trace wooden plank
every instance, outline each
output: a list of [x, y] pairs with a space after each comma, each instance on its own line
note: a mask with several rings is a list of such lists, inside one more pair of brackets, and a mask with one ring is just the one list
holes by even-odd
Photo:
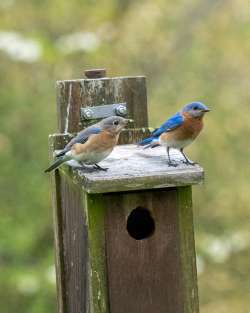
[[[110, 313], [150, 313], [154, 312], [161, 313], [184, 313], [183, 300], [183, 287], [180, 254], [177, 197], [177, 193], [175, 189], [169, 189], [167, 190], [162, 190], [132, 193], [118, 193], [105, 195], [105, 201], [108, 213], [106, 220], [106, 241], [109, 291]], [[155, 223], [155, 231], [150, 237], [142, 240], [136, 240], [129, 235], [126, 228], [127, 218], [132, 210], [139, 206], [147, 209], [150, 211]]]
[[[154, 149], [146, 149], [139, 148], [134, 145], [121, 145], [116, 147], [110, 156], [99, 164], [102, 166], [108, 168], [107, 172], [95, 170], [91, 168], [77, 169], [72, 171], [68, 166], [64, 166], [62, 170], [73, 178], [73, 180], [78, 181], [88, 193], [104, 193], [111, 192], [135, 190], [156, 189], [168, 187], [191, 185], [201, 183], [204, 178], [204, 170], [198, 165], [194, 166], [183, 164], [183, 157], [177, 150], [171, 150], [171, 158], [178, 163], [178, 167], [169, 167], [167, 163], [167, 158], [165, 149], [162, 146]], [[70, 165], [75, 165], [72, 161]]]
[[179, 240], [181, 263], [181, 273], [183, 282], [184, 290], [183, 296], [184, 308], [184, 313], [199, 313], [199, 304], [198, 293], [197, 280], [196, 257], [195, 251], [194, 230], [193, 222], [192, 201], [192, 190], [190, 186], [177, 188], [178, 210], [178, 220], [179, 236]]
[[80, 121], [80, 108], [82, 107], [125, 102], [127, 103], [128, 117], [134, 119], [134, 128], [148, 127], [146, 87], [145, 77], [141, 76], [137, 77], [119, 77], [111, 78], [89, 79], [58, 81], [56, 85], [57, 95], [58, 123], [58, 131], [61, 133], [74, 133], [90, 124], [93, 124], [93, 121]]
[[84, 193], [84, 209], [87, 222], [88, 236], [89, 240], [88, 244], [89, 254], [88, 273], [89, 287], [89, 292], [90, 296], [88, 305], [89, 307], [87, 312], [96, 313], [105, 313], [109, 312], [108, 303], [107, 287], [106, 266], [105, 243], [104, 220], [105, 222], [105, 209], [102, 195], [91, 195]]
[[60, 133], [74, 133], [79, 131], [83, 128], [81, 127], [80, 114], [80, 110], [82, 103], [82, 90], [81, 81], [59, 81], [56, 83], [57, 99], [57, 107], [58, 129]]
[[[81, 188], [73, 183], [69, 178], [57, 170], [51, 174], [54, 219], [55, 248], [56, 254], [57, 297], [58, 301], [58, 313], [71, 313], [86, 312], [86, 307], [88, 302], [88, 293], [87, 266], [88, 258], [87, 241], [86, 220], [83, 211], [83, 197]], [[68, 137], [62, 136], [58, 139], [50, 135], [49, 146], [50, 144], [50, 151], [54, 151], [55, 147], [64, 145], [65, 141]]]
[[[73, 180], [79, 182], [88, 193], [101, 193], [121, 191], [153, 189], [178, 186], [184, 186], [202, 183], [204, 179], [204, 170], [198, 165], [193, 166], [182, 164], [183, 156], [176, 150], [170, 150], [171, 158], [178, 162], [178, 167], [169, 167], [167, 163], [166, 151], [162, 146], [154, 149], [143, 149], [133, 145], [121, 145], [116, 147], [110, 156], [99, 164], [102, 166], [108, 168], [108, 172], [98, 171], [94, 171], [90, 168], [81, 170], [72, 170], [65, 166], [63, 168], [64, 173], [71, 176]], [[66, 135], [59, 135], [55, 134], [50, 137], [54, 139], [55, 145], [55, 149], [61, 149], [69, 139]], [[140, 129], [136, 137], [139, 138], [142, 134]], [[131, 138], [134, 140], [135, 136]]]
[[124, 144], [128, 144], [137, 143], [146, 137], [149, 136], [152, 130], [146, 127], [142, 127], [144, 128], [140, 128], [126, 129], [122, 131], [119, 137], [118, 145]]
[[[203, 170], [198, 166], [186, 166], [182, 164], [180, 155], [173, 152], [172, 156], [180, 165], [176, 168], [169, 168], [166, 163], [166, 154], [163, 148], [146, 150], [137, 148], [133, 145], [125, 146], [115, 147], [114, 153], [99, 165], [110, 167], [107, 172], [87, 170], [73, 170], [68, 166], [64, 166], [54, 174], [55, 231], [56, 237], [58, 292], [60, 313], [76, 312], [99, 313], [168, 312], [175, 313], [198, 313], [198, 302], [191, 202], [190, 187], [163, 190], [160, 188], [200, 183], [203, 179]], [[58, 115], [59, 131], [65, 135], [52, 135], [53, 150], [62, 148], [69, 139], [68, 133], [75, 133], [90, 123], [80, 120], [80, 107], [85, 106], [93, 106], [118, 102], [127, 102], [129, 117], [135, 120], [134, 129], [125, 130], [121, 135], [120, 143], [134, 143], [148, 134], [148, 129], [141, 129], [148, 126], [145, 77], [124, 77], [122, 78], [111, 78], [62, 81], [57, 83]], [[151, 212], [155, 222], [155, 232], [150, 238], [137, 241], [129, 235], [126, 229], [127, 217], [136, 206], [146, 207]], [[128, 190], [153, 189], [159, 190], [131, 192]], [[108, 276], [106, 270], [106, 260], [108, 268]], [[116, 191], [127, 191], [122, 193]], [[111, 194], [106, 192], [117, 192]]]
[[[60, 313], [89, 312], [93, 310], [105, 311], [105, 305], [99, 299], [99, 294], [98, 279], [94, 272], [85, 272], [91, 268], [102, 269], [101, 265], [92, 258], [89, 262], [87, 252], [91, 250], [91, 256], [97, 254], [97, 251], [101, 251], [98, 247], [98, 242], [93, 238], [97, 235], [95, 232], [95, 227], [90, 226], [90, 234], [91, 247], [89, 250], [87, 233], [85, 223], [96, 219], [92, 214], [99, 206], [98, 202], [99, 196], [94, 196], [93, 201], [89, 200], [91, 196], [87, 195], [87, 200], [83, 201], [80, 187], [73, 184], [72, 182], [76, 182], [73, 176], [67, 178], [63, 170], [54, 172], [57, 178], [53, 187], [56, 192], [55, 219], [55, 228], [57, 259], [56, 263], [57, 271], [58, 295], [60, 302]], [[53, 135], [49, 138], [52, 143], [51, 156], [55, 149], [63, 148], [69, 139], [69, 133], [75, 133], [94, 122], [81, 121], [80, 114], [81, 107], [92, 106], [121, 102], [126, 102], [128, 110], [128, 117], [134, 119], [134, 129], [126, 130], [121, 136], [120, 143], [136, 142], [141, 139], [144, 135], [148, 134], [148, 130], [138, 128], [148, 127], [147, 109], [146, 88], [145, 77], [120, 77], [121, 78], [86, 79], [58, 81], [56, 85], [57, 95], [58, 129], [61, 134], [60, 136]], [[84, 213], [88, 212], [89, 221], [84, 214]], [[105, 292], [104, 289], [101, 289], [102, 298]], [[89, 212], [85, 207], [92, 208]], [[87, 278], [93, 278], [90, 282]], [[90, 307], [88, 303], [92, 303]]]
[[[57, 283], [57, 304], [59, 313], [66, 313], [65, 283], [64, 278], [65, 277], [64, 270], [63, 244], [62, 220], [61, 211], [61, 207], [60, 184], [60, 178], [59, 171], [54, 171], [50, 176], [51, 190], [53, 209], [54, 238], [55, 254], [56, 279]], [[55, 143], [54, 137], [50, 136], [49, 139], [49, 159], [51, 163], [53, 159], [53, 153], [56, 147], [54, 143]], [[57, 144], [60, 141], [60, 148], [63, 143], [62, 137], [60, 137], [60, 140], [57, 137]]]
[[62, 223], [61, 215], [60, 186], [60, 177], [58, 171], [56, 171], [50, 175], [52, 194], [53, 211], [54, 233], [55, 257], [56, 276], [57, 286], [57, 304], [59, 313], [65, 313], [66, 302], [65, 295], [64, 269], [63, 250]]
[[64, 280], [65, 304], [66, 307], [65, 312], [75, 313], [82, 312], [86, 312], [86, 309], [88, 301], [88, 282], [87, 278], [88, 248], [87, 230], [83, 212], [83, 197], [81, 188], [73, 183], [68, 177], [61, 175], [60, 180], [61, 209], [62, 219], [61, 219], [63, 242], [63, 266]]

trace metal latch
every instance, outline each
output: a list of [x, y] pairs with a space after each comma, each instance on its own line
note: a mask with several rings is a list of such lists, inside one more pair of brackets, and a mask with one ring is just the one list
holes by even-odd
[[110, 104], [97, 106], [91, 107], [87, 107], [81, 108], [81, 118], [86, 120], [97, 119], [103, 118], [115, 115], [121, 116], [123, 117], [127, 115], [127, 104], [125, 103], [119, 103], [115, 104]]

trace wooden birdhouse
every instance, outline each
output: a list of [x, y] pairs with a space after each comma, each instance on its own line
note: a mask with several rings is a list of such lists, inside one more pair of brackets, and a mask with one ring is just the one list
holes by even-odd
[[145, 76], [105, 78], [105, 72], [100, 70], [86, 72], [86, 78], [73, 80], [58, 81], [56, 85], [57, 91], [58, 133], [49, 136], [51, 157], [54, 151], [63, 148], [73, 134], [102, 118], [111, 115], [122, 115], [134, 120], [133, 124], [121, 133], [119, 144], [108, 158], [99, 164], [109, 168], [106, 172], [74, 169], [66, 164], [52, 174], [56, 260], [57, 289], [59, 313], [198, 313], [198, 301], [191, 186], [203, 181], [203, 169], [199, 166], [188, 166], [181, 163], [181, 157], [176, 151], [171, 155], [181, 164], [177, 167], [168, 167], [166, 152], [163, 148], [145, 150], [134, 145], [149, 134], [148, 123], [146, 85]]

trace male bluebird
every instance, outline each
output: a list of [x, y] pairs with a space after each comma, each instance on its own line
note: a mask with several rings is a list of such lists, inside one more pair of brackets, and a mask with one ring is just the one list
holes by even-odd
[[181, 110], [171, 117], [164, 123], [158, 128], [153, 131], [150, 137], [147, 138], [138, 143], [138, 144], [147, 148], [153, 148], [160, 145], [165, 146], [167, 150], [168, 160], [168, 164], [171, 166], [177, 166], [177, 164], [171, 161], [169, 153], [170, 148], [174, 148], [179, 150], [183, 156], [186, 164], [194, 165], [195, 163], [189, 161], [185, 154], [184, 155], [183, 149], [194, 141], [194, 140], [199, 134], [202, 129], [203, 125], [203, 117], [205, 113], [210, 111], [207, 106], [200, 102], [193, 102], [184, 106]]
[[120, 117], [116, 116], [112, 116], [102, 120], [98, 123], [88, 127], [77, 134], [77, 136], [72, 139], [59, 154], [56, 155], [57, 159], [45, 172], [49, 172], [59, 167], [63, 163], [70, 160], [74, 160], [78, 161], [82, 165], [86, 164], [88, 165], [93, 164], [96, 169], [107, 170], [101, 167], [97, 163], [106, 158], [112, 151], [114, 147], [117, 143], [119, 138], [120, 133], [130, 120]]

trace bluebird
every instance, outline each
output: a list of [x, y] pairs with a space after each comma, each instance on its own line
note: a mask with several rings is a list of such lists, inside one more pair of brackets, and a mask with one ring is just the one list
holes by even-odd
[[179, 150], [185, 159], [184, 163], [192, 165], [196, 163], [190, 162], [184, 153], [183, 149], [193, 142], [199, 134], [203, 127], [203, 117], [205, 113], [210, 111], [207, 106], [200, 102], [193, 102], [188, 104], [187, 104], [178, 112], [171, 117], [158, 128], [152, 132], [150, 137], [146, 138], [140, 142], [138, 144], [147, 148], [151, 147], [152, 148], [156, 147], [160, 145], [166, 147], [168, 159], [168, 164], [171, 166], [177, 166], [177, 164], [171, 161], [169, 152], [170, 148], [174, 148]]
[[80, 132], [67, 144], [63, 150], [56, 155], [56, 160], [50, 167], [45, 170], [45, 172], [49, 172], [57, 168], [62, 164], [70, 160], [75, 160], [82, 165], [94, 165], [95, 168], [101, 170], [108, 170], [101, 167], [97, 164], [108, 156], [112, 151], [114, 147], [117, 143], [119, 138], [120, 133], [127, 124], [131, 120], [116, 116], [112, 116], [102, 120], [98, 123], [88, 127]]

